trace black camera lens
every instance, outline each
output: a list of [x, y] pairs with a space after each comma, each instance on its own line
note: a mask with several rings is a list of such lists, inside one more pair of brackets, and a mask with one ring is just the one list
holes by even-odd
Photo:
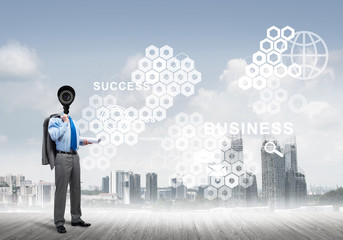
[[68, 93], [64, 93], [62, 96], [63, 100], [67, 102], [68, 101], [70, 101], [71, 97], [72, 96]]
[[72, 87], [68, 86], [63, 86], [58, 90], [57, 95], [59, 100], [61, 104], [62, 104], [64, 109], [64, 113], [67, 114], [69, 113], [69, 106], [71, 105], [75, 98], [75, 91]]
[[73, 96], [72, 92], [68, 90], [65, 90], [61, 92], [59, 96], [60, 101], [62, 104], [66, 104], [67, 105], [72, 103], [73, 101]]

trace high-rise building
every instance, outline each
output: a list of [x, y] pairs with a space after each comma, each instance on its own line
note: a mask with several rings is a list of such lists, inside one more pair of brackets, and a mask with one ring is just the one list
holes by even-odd
[[130, 203], [140, 203], [141, 199], [141, 187], [140, 174], [133, 174], [131, 171], [130, 176], [130, 183], [129, 181], [130, 189]]
[[107, 177], [103, 177], [102, 180], [102, 192], [105, 193], [109, 193], [109, 176], [105, 176]]
[[180, 177], [176, 177], [171, 179], [171, 197], [173, 200], [178, 199], [185, 199], [187, 196], [187, 188], [184, 184], [183, 186], [183, 179]]
[[38, 185], [37, 186], [37, 191], [36, 205], [40, 206], [51, 205], [53, 204], [54, 198], [55, 185], [54, 184], [41, 181], [40, 181]]
[[155, 173], [147, 173], [146, 176], [146, 188], [145, 199], [147, 202], [154, 203], [157, 199], [157, 174]]

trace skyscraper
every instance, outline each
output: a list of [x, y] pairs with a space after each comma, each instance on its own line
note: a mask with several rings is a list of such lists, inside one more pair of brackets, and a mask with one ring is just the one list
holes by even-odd
[[107, 177], [103, 177], [102, 180], [102, 192], [105, 193], [109, 193], [109, 176], [105, 176]]
[[146, 176], [146, 189], [145, 200], [151, 203], [154, 203], [157, 199], [157, 174], [155, 173], [147, 173]]
[[141, 186], [140, 175], [138, 174], [133, 174], [131, 171], [130, 176], [130, 184], [129, 182], [130, 188], [130, 203], [140, 203], [141, 197]]

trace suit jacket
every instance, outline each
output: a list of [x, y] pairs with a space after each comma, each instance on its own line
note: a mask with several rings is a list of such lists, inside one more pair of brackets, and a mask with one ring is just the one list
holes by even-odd
[[50, 165], [52, 171], [53, 167], [54, 169], [55, 163], [54, 165], [57, 152], [56, 150], [56, 146], [55, 142], [51, 139], [50, 135], [48, 132], [48, 127], [50, 118], [60, 117], [60, 114], [52, 114], [52, 115], [44, 120], [43, 127], [43, 133], [42, 152], [42, 165]]

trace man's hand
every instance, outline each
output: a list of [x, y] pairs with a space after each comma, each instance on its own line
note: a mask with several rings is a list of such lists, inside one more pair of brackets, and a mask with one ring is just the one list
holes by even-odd
[[69, 122], [69, 116], [66, 114], [65, 114], [62, 116], [61, 117], [64, 123], [65, 122]]
[[86, 145], [91, 144], [93, 143], [89, 143], [87, 139], [86, 138], [83, 142], [83, 146], [88, 146]]

